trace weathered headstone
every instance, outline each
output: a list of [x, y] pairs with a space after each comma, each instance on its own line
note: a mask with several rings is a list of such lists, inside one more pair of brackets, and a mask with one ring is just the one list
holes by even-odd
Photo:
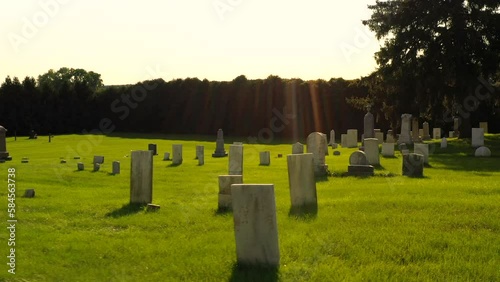
[[182, 151], [182, 144], [173, 144], [172, 147], [172, 165], [178, 165], [182, 164], [183, 160]]
[[309, 134], [307, 138], [307, 153], [313, 153], [314, 166], [315, 176], [322, 176], [326, 175], [328, 171], [328, 167], [325, 162], [325, 151], [324, 153], [326, 140], [319, 132], [314, 132]]
[[229, 168], [229, 175], [243, 175], [243, 146], [241, 145], [230, 145], [229, 152], [228, 166]]
[[479, 128], [482, 128], [483, 129], [485, 134], [488, 133], [488, 122], [480, 122], [479, 124]]
[[419, 121], [417, 117], [413, 117], [412, 120], [412, 141], [414, 142], [418, 142], [420, 141], [419, 134]]
[[303, 154], [304, 152], [304, 145], [299, 142], [298, 142], [292, 145], [292, 154]]
[[365, 139], [364, 140], [364, 151], [367, 157], [368, 163], [371, 165], [378, 165], [380, 164], [379, 151], [378, 140], [375, 138], [367, 138]]
[[100, 170], [101, 164], [102, 163], [97, 163], [97, 162], [93, 164], [93, 171], [96, 172]]
[[424, 157], [425, 156], [417, 154], [412, 153], [404, 155], [403, 156], [402, 174], [405, 176], [416, 177], [423, 177], [424, 163]]
[[260, 165], [266, 165], [264, 166], [270, 165], [270, 151], [264, 151], [259, 153], [260, 157]]
[[216, 145], [216, 149], [214, 153], [213, 152], [212, 157], [224, 157], [228, 155], [225, 150], [224, 145], [223, 133], [222, 129], [219, 129], [217, 133]]
[[473, 148], [484, 146], [484, 129], [482, 128], [472, 128], [472, 135], [471, 144]]
[[441, 139], [441, 128], [433, 128], [433, 139]]
[[453, 119], [454, 123], [453, 127], [454, 133], [453, 137], [459, 137], [460, 135], [459, 129], [460, 123], [460, 118], [458, 117], [456, 117]]
[[35, 196], [35, 190], [33, 189], [26, 189], [24, 195], [25, 198], [34, 198]]
[[158, 155], [157, 152], [157, 144], [148, 144], [148, 150], [152, 151], [153, 153], [153, 155]]
[[374, 129], [375, 123], [373, 114], [370, 112], [370, 108], [368, 106], [368, 112], [365, 114], [364, 119], [364, 139], [361, 140], [363, 140], [369, 138], [375, 138], [375, 134]]
[[440, 148], [447, 148], [447, 140], [444, 136], [441, 141]]
[[381, 151], [382, 156], [387, 157], [394, 157], [395, 155], [394, 143], [383, 143], [382, 146], [382, 153]]
[[374, 174], [374, 167], [368, 164], [368, 161], [366, 155], [363, 151], [356, 151], [351, 154], [349, 159], [348, 174], [348, 175], [355, 176], [373, 176]]
[[302, 154], [288, 155], [287, 157], [288, 173], [291, 203], [292, 208], [299, 208], [305, 206], [317, 206], [317, 202], [316, 185], [314, 171], [313, 154], [310, 153], [306, 154]]
[[29, 135], [29, 139], [37, 139], [37, 133], [33, 130], [31, 130]]
[[411, 136], [410, 135], [411, 125], [411, 121], [412, 115], [410, 114], [402, 114], [401, 119], [402, 117], [401, 128], [401, 132], [399, 136], [398, 143], [399, 144], [401, 143], [412, 144]]
[[120, 162], [118, 161], [113, 161], [112, 166], [112, 174], [120, 174]]
[[378, 141], [378, 144], [380, 144], [384, 143], [384, 133], [382, 132], [375, 132], [375, 137]]
[[197, 145], [196, 148], [196, 157], [198, 160], [198, 165], [204, 165], [204, 146], [200, 145]]
[[449, 131], [449, 138], [451, 138], [456, 137], [454, 135], [454, 131]]
[[352, 165], [369, 165], [365, 152], [361, 151], [356, 151], [352, 153], [349, 158], [349, 164]]
[[231, 190], [236, 247], [237, 261], [238, 265], [255, 265], [275, 267], [279, 267], [280, 259], [275, 198], [274, 189], [274, 185], [270, 184], [233, 184]]
[[335, 130], [332, 129], [330, 132], [330, 139], [328, 144], [329, 146], [333, 146], [336, 145], [335, 140]]
[[423, 125], [423, 134], [422, 139], [425, 140], [429, 140], [431, 139], [430, 134], [429, 124], [428, 122], [424, 122]]
[[163, 160], [165, 161], [170, 160], [170, 154], [171, 153], [168, 152], [164, 153], [164, 157]]
[[421, 143], [417, 144], [418, 143], [414, 144], [414, 153], [417, 154], [423, 155], [424, 159], [424, 164], [429, 164], [429, 144], [423, 144]]
[[77, 162], [77, 167], [78, 171], [83, 171], [84, 169], [84, 163], [80, 162], [78, 164]]
[[103, 164], [104, 162], [104, 156], [94, 156], [93, 162], [94, 164], [96, 163]]
[[152, 203], [153, 179], [153, 156], [152, 151], [147, 150], [147, 151], [131, 151], [130, 188], [130, 204], [145, 204]]
[[358, 137], [358, 130], [356, 129], [349, 129], [347, 132], [347, 137], [346, 144], [348, 148], [356, 148], [358, 145], [357, 139]]
[[396, 141], [394, 137], [393, 132], [392, 130], [388, 130], [387, 132], [386, 139], [386, 143], [396, 143]]
[[5, 160], [11, 160], [12, 158], [7, 150], [6, 145], [6, 134], [7, 130], [2, 126], [0, 126], [0, 159]]
[[320, 133], [321, 135], [324, 139], [325, 140], [324, 145], [325, 156], [329, 155], [328, 145], [327, 140], [327, 135], [323, 133]]
[[218, 178], [219, 184], [218, 205], [218, 209], [221, 210], [231, 210], [232, 208], [231, 193], [231, 185], [234, 184], [242, 184], [243, 180], [241, 175], [220, 175]]
[[341, 134], [341, 145], [343, 148], [347, 148], [347, 134]]
[[410, 150], [408, 149], [402, 149], [401, 152], [402, 155], [406, 155], [410, 154]]
[[491, 155], [491, 150], [488, 148], [484, 146], [480, 146], [482, 147], [477, 148], [475, 152], [475, 157], [490, 157]]

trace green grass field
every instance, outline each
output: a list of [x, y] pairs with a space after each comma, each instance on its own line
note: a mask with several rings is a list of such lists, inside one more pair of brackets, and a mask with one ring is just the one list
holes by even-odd
[[[401, 156], [398, 152], [395, 158], [382, 158], [374, 178], [341, 177], [347, 169], [349, 155], [354, 149], [340, 148], [341, 156], [326, 156], [326, 161], [335, 176], [317, 181], [318, 213], [305, 216], [290, 216], [290, 200], [285, 156], [291, 152], [291, 144], [254, 145], [244, 144], [244, 183], [273, 183], [275, 188], [281, 260], [280, 269], [237, 268], [232, 213], [217, 213], [218, 175], [227, 174], [228, 158], [211, 158], [215, 145], [215, 137], [189, 137], [158, 135], [125, 134], [120, 136], [69, 135], [57, 136], [49, 144], [46, 135], [34, 140], [8, 138], [7, 147], [14, 160], [0, 164], [2, 219], [7, 227], [7, 170], [11, 167], [16, 169], [17, 196], [16, 201], [16, 275], [7, 272], [9, 231], [4, 228], [0, 233], [1, 280], [14, 281], [333, 281], [500, 281], [500, 135], [486, 135], [486, 145], [493, 151], [493, 157], [485, 159], [475, 158], [467, 140], [450, 139], [448, 149], [440, 149], [437, 139], [431, 149], [430, 166], [424, 169], [425, 178], [409, 178], [401, 176]], [[154, 158], [154, 177], [153, 202], [162, 206], [159, 212], [153, 213], [129, 205], [130, 150], [146, 150], [148, 142], [158, 144], [159, 155]], [[163, 152], [171, 152], [171, 144], [183, 143], [183, 164], [175, 167], [163, 160]], [[205, 145], [205, 165], [200, 167], [195, 159], [195, 145]], [[91, 172], [93, 155], [105, 155], [105, 162], [99, 172]], [[271, 150], [271, 166], [259, 166], [259, 151]], [[110, 175], [112, 160], [121, 161], [121, 175]], [[27, 188], [36, 188], [36, 198], [21, 197]], [[78, 161], [85, 162], [85, 171], [76, 171]], [[21, 163], [21, 157], [29, 157], [29, 164]], [[60, 158], [67, 159], [67, 164], [60, 164]], [[227, 140], [226, 144], [246, 139]], [[81, 160], [73, 160], [78, 154]]]

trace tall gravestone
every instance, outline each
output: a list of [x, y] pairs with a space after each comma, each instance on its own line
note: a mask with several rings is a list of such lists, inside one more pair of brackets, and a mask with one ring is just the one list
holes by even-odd
[[378, 139], [378, 144], [380, 144], [384, 143], [384, 133], [380, 131], [380, 130], [379, 128], [377, 132], [377, 128], [375, 131], [375, 138]]
[[6, 145], [6, 134], [7, 130], [2, 126], [0, 126], [0, 160], [10, 160], [12, 159], [7, 150]]
[[472, 128], [472, 136], [471, 143], [472, 147], [476, 148], [479, 147], [484, 146], [484, 129], [482, 128]]
[[292, 145], [292, 154], [303, 154], [304, 152], [304, 145], [299, 142], [298, 142]]
[[274, 185], [270, 184], [233, 184], [231, 188], [234, 227], [236, 247], [237, 261], [238, 265], [255, 265], [269, 267], [278, 267], [280, 262], [280, 258], [275, 198]]
[[196, 157], [198, 160], [198, 165], [204, 165], [204, 146], [200, 145], [197, 145], [196, 148]]
[[379, 153], [378, 140], [375, 138], [365, 138], [364, 141], [364, 151], [366, 155], [369, 164], [372, 165], [379, 165], [380, 163]]
[[370, 138], [375, 138], [374, 125], [374, 117], [372, 113], [370, 112], [370, 108], [368, 108], [368, 112], [365, 114], [364, 119], [364, 137], [365, 139]]
[[229, 175], [243, 175], [243, 146], [241, 145], [230, 145], [229, 152], [229, 161], [228, 159], [229, 165], [228, 163], [229, 169]]
[[322, 134], [318, 132], [312, 132], [307, 138], [307, 153], [313, 153], [314, 166], [315, 176], [322, 176], [327, 175], [328, 167], [325, 163], [325, 146], [326, 140]]
[[148, 150], [152, 151], [153, 153], [153, 155], [157, 155], [157, 144], [148, 144]]
[[117, 175], [115, 174], [120, 174], [120, 162], [118, 161], [113, 161], [112, 164], [112, 174]]
[[402, 118], [401, 126], [401, 130], [400, 135], [398, 140], [398, 144], [404, 143], [407, 144], [412, 144], [410, 133], [411, 120], [412, 116], [411, 114], [402, 114], [401, 118]]
[[348, 147], [347, 138], [347, 134], [341, 134], [341, 145], [343, 148], [347, 148]]
[[480, 122], [479, 124], [479, 128], [483, 128], [485, 134], [488, 133], [488, 122]]
[[292, 208], [299, 208], [305, 206], [317, 206], [316, 184], [314, 174], [314, 167], [313, 154], [310, 153], [306, 154], [302, 154], [288, 155], [287, 157], [288, 173], [291, 203]]
[[335, 141], [335, 130], [332, 129], [330, 132], [330, 140], [328, 144], [328, 145], [333, 146], [336, 144]]
[[423, 134], [422, 139], [425, 140], [430, 140], [431, 138], [430, 133], [429, 124], [428, 122], [424, 122], [423, 125]]
[[216, 145], [216, 149], [214, 153], [213, 152], [212, 157], [223, 157], [227, 156], [227, 154], [225, 150], [224, 145], [223, 133], [222, 129], [219, 129], [217, 133]]
[[131, 151], [130, 190], [130, 204], [147, 204], [152, 202], [153, 180], [153, 156], [152, 151], [149, 150], [145, 151]]
[[172, 147], [172, 164], [174, 165], [178, 165], [182, 164], [183, 160], [182, 151], [182, 144], [173, 144]]
[[412, 141], [415, 143], [420, 141], [419, 134], [419, 124], [418, 119], [417, 117], [413, 117], [412, 120]]
[[460, 119], [459, 117], [455, 117], [453, 120], [454, 124], [453, 127], [454, 135], [452, 136], [456, 137], [459, 137], [460, 131], [459, 133]]

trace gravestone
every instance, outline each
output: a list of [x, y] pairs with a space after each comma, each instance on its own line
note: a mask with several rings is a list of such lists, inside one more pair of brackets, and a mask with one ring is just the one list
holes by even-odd
[[84, 163], [80, 162], [78, 164], [77, 162], [77, 167], [78, 171], [83, 171], [84, 169]]
[[33, 130], [31, 130], [29, 135], [29, 139], [37, 139], [37, 135], [35, 131]]
[[24, 156], [21, 160], [21, 163], [29, 163], [29, 158], [25, 157]]
[[341, 145], [343, 148], [347, 148], [347, 134], [341, 134]]
[[232, 208], [231, 193], [231, 185], [234, 184], [242, 184], [243, 182], [242, 175], [220, 175], [218, 178], [219, 183], [218, 204], [218, 209], [221, 210], [231, 210]]
[[396, 140], [394, 138], [393, 132], [392, 130], [388, 130], [387, 133], [386, 139], [386, 143], [396, 143]]
[[420, 141], [419, 134], [419, 122], [417, 117], [413, 117], [412, 120], [412, 141], [414, 142], [418, 142]]
[[170, 154], [171, 153], [168, 152], [164, 153], [164, 157], [163, 160], [165, 161], [170, 160]]
[[339, 151], [334, 151], [333, 154], [335, 156], [340, 156], [341, 154], [341, 152]]
[[63, 159], [63, 160], [60, 161], [61, 164], [63, 164], [67, 163], [67, 161]]
[[330, 146], [334, 146], [336, 145], [335, 140], [335, 130], [332, 129], [330, 133], [330, 140], [328, 144]]
[[3, 160], [11, 160], [12, 158], [7, 150], [6, 145], [6, 134], [7, 130], [2, 126], [0, 126], [0, 159]]
[[387, 157], [394, 157], [395, 155], [394, 143], [383, 143], [382, 146], [382, 156]]
[[491, 150], [488, 148], [484, 146], [480, 146], [482, 147], [477, 148], [475, 152], [475, 157], [491, 157]]
[[479, 128], [482, 128], [483, 129], [485, 134], [489, 133], [488, 132], [488, 122], [480, 122], [479, 124]]
[[217, 133], [216, 145], [216, 149], [214, 153], [213, 152], [212, 157], [224, 157], [228, 155], [225, 150], [224, 145], [223, 133], [222, 129], [219, 129]]
[[349, 158], [348, 175], [353, 176], [373, 176], [374, 174], [374, 167], [368, 164], [368, 161], [366, 155], [363, 151], [356, 151], [351, 154]]
[[292, 154], [303, 154], [304, 152], [304, 145], [299, 142], [298, 142], [292, 145]]
[[112, 166], [112, 174], [120, 174], [120, 162], [118, 161], [113, 161]]
[[347, 132], [347, 137], [346, 144], [348, 148], [356, 148], [358, 145], [357, 139], [358, 135], [358, 130], [356, 129], [349, 129]]
[[93, 164], [93, 171], [96, 172], [100, 170], [101, 164], [102, 163], [97, 163], [97, 162]]
[[33, 189], [26, 189], [24, 195], [25, 198], [34, 198], [35, 196], [35, 190]]
[[449, 131], [449, 138], [453, 138], [454, 136], [454, 131]]
[[363, 140], [369, 138], [375, 138], [375, 134], [374, 129], [375, 123], [373, 114], [370, 111], [370, 107], [368, 107], [368, 112], [365, 114], [364, 119], [364, 139], [361, 140]]
[[313, 154], [309, 153], [303, 154], [288, 155], [287, 157], [288, 173], [291, 203], [292, 208], [299, 208], [305, 206], [317, 206], [316, 182], [315, 181], [314, 167]]
[[429, 124], [428, 122], [424, 122], [423, 125], [423, 134], [422, 139], [425, 140], [430, 140], [431, 138], [430, 133]]
[[314, 170], [316, 176], [322, 176], [326, 175], [328, 171], [328, 167], [325, 163], [325, 151], [324, 153], [325, 147], [326, 139], [321, 133], [317, 132], [312, 132], [314, 133], [309, 134], [307, 138], [307, 153], [313, 153]]
[[398, 139], [398, 144], [402, 143], [411, 144], [412, 144], [412, 142], [410, 134], [411, 121], [412, 115], [410, 114], [402, 114], [401, 119], [402, 119], [401, 126], [401, 132]]
[[243, 145], [243, 142], [233, 142], [233, 145]]
[[94, 164], [96, 163], [103, 164], [104, 162], [104, 156], [94, 156], [93, 162]]
[[328, 155], [329, 155], [328, 146], [327, 139], [327, 135], [323, 133], [320, 133], [321, 135], [324, 139], [324, 146], [325, 156]]
[[423, 155], [424, 160], [424, 164], [429, 164], [429, 144], [423, 144], [419, 143], [421, 144], [414, 144], [414, 153], [417, 154]]
[[441, 139], [441, 128], [433, 128], [433, 139]]
[[402, 149], [401, 152], [402, 155], [406, 155], [410, 154], [410, 150], [408, 149]]
[[280, 259], [276, 211], [274, 185], [270, 184], [233, 184], [231, 188], [234, 226], [236, 247], [237, 261], [237, 265], [246, 265], [272, 267], [279, 267]]
[[444, 136], [441, 141], [440, 148], [445, 149], [443, 148], [447, 148], [447, 140]]
[[419, 136], [419, 140], [422, 140], [423, 134], [423, 129], [419, 129], [419, 134], [418, 132]]
[[196, 157], [198, 160], [198, 164], [199, 166], [204, 165], [204, 146], [200, 145], [197, 145], [196, 148]]
[[404, 155], [403, 156], [402, 175], [412, 177], [423, 177], [424, 163], [424, 157], [425, 156], [417, 154], [412, 153]]
[[241, 145], [230, 145], [229, 152], [229, 157], [228, 164], [229, 170], [228, 174], [231, 175], [243, 175], [243, 146]]
[[153, 156], [152, 151], [146, 150], [148, 151], [132, 151], [131, 154], [130, 182], [130, 204], [145, 204], [152, 203], [153, 179]]
[[264, 151], [259, 153], [260, 157], [260, 165], [264, 165], [266, 166], [270, 165], [270, 151]]
[[484, 146], [484, 129], [482, 128], [472, 128], [472, 135], [471, 144], [473, 148]]
[[384, 133], [382, 132], [375, 132], [375, 137], [378, 141], [378, 144], [380, 144], [384, 143]]
[[379, 151], [378, 140], [375, 138], [367, 138], [365, 139], [364, 140], [364, 151], [366, 155], [369, 164], [372, 165], [378, 165], [380, 164]]
[[153, 153], [153, 155], [158, 155], [157, 152], [157, 144], [148, 144], [148, 150], [152, 151]]
[[182, 164], [183, 160], [182, 151], [182, 144], [173, 144], [172, 147], [172, 164], [174, 165], [178, 165]]
[[454, 135], [452, 136], [456, 137], [459, 137], [460, 134], [459, 129], [460, 123], [460, 119], [459, 117], [455, 117], [453, 121], [454, 121], [453, 129], [454, 131]]

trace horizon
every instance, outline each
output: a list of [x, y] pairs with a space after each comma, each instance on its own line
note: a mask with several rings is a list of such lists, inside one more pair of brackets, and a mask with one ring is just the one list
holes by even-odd
[[319, 0], [312, 5], [304, 1], [286, 2], [282, 0], [269, 3], [262, 1], [208, 0], [194, 7], [191, 1], [151, 1], [146, 4], [112, 1], [103, 3], [93, 0], [84, 3], [66, 0], [47, 0], [43, 1], [14, 2], [1, 9], [3, 38], [0, 49], [6, 67], [0, 70], [0, 77], [36, 78], [51, 69], [57, 70], [62, 67], [79, 68], [101, 74], [104, 85], [123, 85], [160, 78], [166, 81], [190, 78], [213, 81], [230, 81], [243, 74], [249, 80], [264, 79], [273, 74], [283, 79], [301, 79], [305, 81], [336, 78], [351, 80], [366, 76], [376, 69], [374, 54], [380, 47], [374, 35], [363, 26], [361, 21], [371, 16], [367, 4], [374, 4], [376, 0], [365, 0], [354, 3], [348, 3]]

